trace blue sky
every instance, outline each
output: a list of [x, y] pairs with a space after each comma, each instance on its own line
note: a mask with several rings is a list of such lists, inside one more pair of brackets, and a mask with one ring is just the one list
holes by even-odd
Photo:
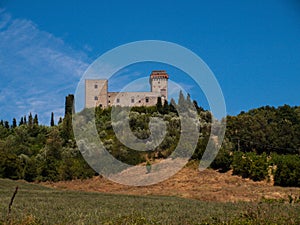
[[[13, 116], [17, 118], [30, 112], [37, 113], [43, 123], [48, 124], [50, 119], [50, 112], [54, 112], [57, 118], [63, 115], [65, 95], [74, 93], [77, 84], [87, 67], [99, 56], [107, 51], [120, 45], [139, 40], [161, 40], [173, 42], [190, 49], [202, 58], [214, 73], [219, 82], [224, 94], [228, 114], [235, 115], [241, 111], [266, 105], [276, 106], [285, 104], [300, 105], [300, 3], [296, 0], [226, 1], [74, 1], [2, 0], [0, 4], [0, 113], [0, 119], [12, 121]], [[191, 94], [193, 99], [198, 100], [199, 105], [207, 106], [203, 96], [190, 80], [184, 76], [180, 80]], [[126, 69], [128, 79], [122, 79], [125, 84], [131, 82], [129, 72], [133, 73], [132, 77], [136, 77], [140, 74], [149, 74], [151, 69], [148, 65]]]

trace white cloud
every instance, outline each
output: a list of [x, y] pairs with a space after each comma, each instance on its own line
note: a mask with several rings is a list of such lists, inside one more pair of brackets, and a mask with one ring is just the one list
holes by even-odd
[[5, 119], [10, 120], [14, 117], [18, 118], [30, 112], [38, 113], [40, 120], [44, 123], [48, 123], [52, 111], [60, 114], [55, 117], [63, 116], [65, 96], [70, 93], [74, 93], [77, 83], [89, 64], [90, 60], [84, 52], [75, 50], [69, 46], [61, 39], [47, 32], [40, 30], [32, 21], [24, 19], [13, 19], [10, 14], [0, 9], [0, 75], [1, 79], [0, 84], [0, 102], [2, 110], [0, 112], [0, 119]]

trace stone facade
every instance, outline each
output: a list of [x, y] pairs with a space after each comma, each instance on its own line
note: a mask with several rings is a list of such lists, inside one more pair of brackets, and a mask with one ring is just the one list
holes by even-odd
[[165, 70], [161, 70], [157, 71], [152, 71], [149, 80], [151, 91], [149, 92], [108, 92], [108, 80], [95, 80], [97, 79], [89, 80], [85, 80], [85, 108], [91, 108], [96, 106], [100, 106], [104, 108], [114, 105], [127, 106], [151, 106], [156, 105], [158, 96], [162, 98], [162, 103], [168, 99], [168, 79], [169, 77]]
[[[105, 102], [107, 102], [108, 86], [108, 81], [106, 80], [85, 80], [85, 107], [87, 108], [91, 108], [96, 106], [98, 102], [101, 102], [102, 104]], [[104, 105], [107, 106], [107, 105], [108, 104]]]

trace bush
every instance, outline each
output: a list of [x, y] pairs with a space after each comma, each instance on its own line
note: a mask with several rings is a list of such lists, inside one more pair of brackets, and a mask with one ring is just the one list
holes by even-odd
[[211, 168], [220, 170], [218, 171], [221, 172], [226, 172], [230, 170], [232, 161], [233, 161], [233, 158], [229, 151], [222, 148], [221, 148], [213, 162], [211, 164]]
[[274, 177], [274, 185], [282, 186], [287, 187], [300, 187], [300, 156], [298, 155], [276, 155], [274, 154], [272, 158], [272, 162], [275, 166]]
[[233, 157], [233, 161], [232, 165], [233, 169], [233, 174], [242, 176], [244, 178], [249, 178], [255, 181], [260, 181], [266, 179], [268, 175], [268, 166], [269, 164], [267, 160], [267, 155], [264, 153], [260, 155], [257, 154], [253, 152], [245, 153], [239, 152], [235, 152]]

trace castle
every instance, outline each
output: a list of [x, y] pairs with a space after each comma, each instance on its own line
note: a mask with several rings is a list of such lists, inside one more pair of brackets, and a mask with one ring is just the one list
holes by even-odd
[[98, 106], [105, 108], [113, 105], [126, 106], [151, 106], [156, 105], [158, 97], [161, 97], [163, 104], [168, 98], [168, 80], [169, 76], [165, 70], [157, 70], [151, 72], [149, 80], [151, 91], [149, 92], [108, 92], [108, 80], [94, 79], [89, 79], [85, 80], [85, 108], [90, 108]]

